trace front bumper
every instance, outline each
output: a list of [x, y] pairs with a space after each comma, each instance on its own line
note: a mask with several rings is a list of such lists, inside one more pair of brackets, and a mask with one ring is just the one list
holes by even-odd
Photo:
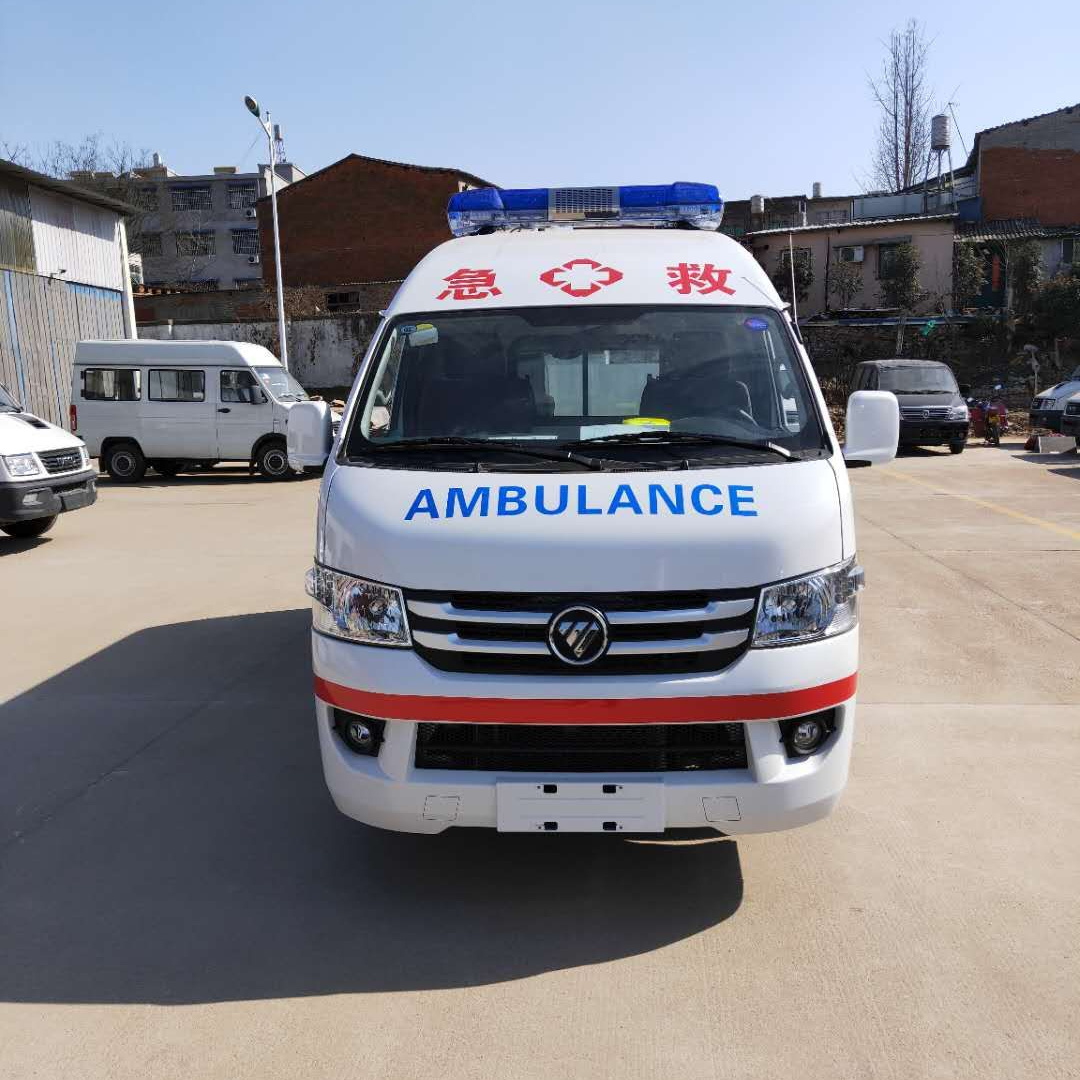
[[1054, 432], [1061, 432], [1064, 410], [1032, 410], [1028, 412], [1031, 427], [1047, 428]]
[[44, 479], [34, 478], [22, 481], [0, 483], [0, 522], [9, 523], [52, 516], [85, 507], [94, 503], [97, 497], [96, 478], [92, 469], [78, 473]]
[[[501, 677], [452, 675], [434, 670], [410, 651], [361, 647], [313, 633], [314, 666], [317, 683], [316, 715], [325, 779], [335, 804], [344, 814], [374, 826], [407, 832], [438, 833], [451, 826], [497, 827], [497, 783], [501, 780], [651, 780], [664, 786], [664, 829], [710, 827], [727, 834], [775, 831], [803, 825], [828, 815], [845, 787], [853, 737], [855, 708], [852, 690], [858, 643], [856, 630], [830, 640], [778, 649], [751, 650], [725, 671], [716, 674], [667, 677]], [[563, 707], [569, 722], [578, 722], [587, 708], [633, 715], [638, 723], [654, 708], [657, 718], [671, 719], [673, 708], [685, 708], [700, 721], [713, 711], [715, 720], [732, 720], [745, 707], [748, 769], [620, 774], [512, 773], [419, 769], [414, 765], [417, 721], [434, 719], [441, 710], [447, 719], [468, 720], [471, 701], [478, 721], [528, 716], [530, 708], [538, 710], [536, 722], [550, 723]], [[386, 707], [366, 713], [387, 720], [384, 741], [376, 758], [350, 752], [334, 730], [327, 686], [355, 688], [371, 702], [386, 701]], [[844, 699], [836, 702], [836, 730], [820, 751], [806, 758], [789, 759], [780, 740], [779, 718], [813, 711], [812, 687], [847, 686]], [[759, 716], [770, 700], [778, 703], [772, 717]]]
[[899, 437], [899, 445], [938, 445], [966, 441], [969, 431], [969, 421], [955, 421], [911, 420], [901, 419]]

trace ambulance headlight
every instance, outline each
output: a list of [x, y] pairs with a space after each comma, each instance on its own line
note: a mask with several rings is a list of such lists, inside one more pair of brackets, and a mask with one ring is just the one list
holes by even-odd
[[399, 589], [338, 572], [322, 566], [315, 566], [307, 572], [306, 591], [313, 601], [313, 628], [330, 636], [360, 643], [407, 647], [412, 645], [403, 597]]
[[756, 647], [770, 647], [802, 643], [834, 636], [852, 629], [858, 622], [858, 593], [864, 585], [864, 573], [853, 557], [845, 562], [802, 577], [770, 586], [763, 591], [757, 617], [752, 645]]

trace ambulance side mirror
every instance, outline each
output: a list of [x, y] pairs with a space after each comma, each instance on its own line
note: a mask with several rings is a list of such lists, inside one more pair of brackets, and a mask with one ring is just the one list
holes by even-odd
[[846, 439], [843, 449], [844, 458], [849, 468], [888, 463], [896, 456], [899, 436], [899, 405], [895, 394], [885, 391], [858, 391], [849, 396], [846, 417]]
[[331, 410], [325, 401], [307, 401], [293, 404], [288, 411], [287, 430], [287, 447], [289, 466], [298, 471], [306, 467], [319, 467], [324, 465], [329, 455], [333, 440]]

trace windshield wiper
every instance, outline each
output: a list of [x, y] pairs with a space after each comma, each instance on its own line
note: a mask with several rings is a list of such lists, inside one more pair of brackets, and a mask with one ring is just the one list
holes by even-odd
[[743, 440], [714, 434], [704, 433], [662, 431], [654, 430], [621, 433], [582, 440], [569, 444], [575, 447], [582, 447], [598, 443], [621, 445], [710, 445], [725, 446], [771, 452], [789, 460], [793, 458], [791, 452], [778, 444], [768, 441]]
[[405, 439], [383, 444], [371, 444], [373, 451], [377, 453], [408, 450], [468, 450], [490, 452], [502, 451], [520, 456], [557, 462], [570, 462], [591, 470], [602, 471], [605, 467], [605, 460], [574, 453], [570, 450], [560, 451], [547, 451], [523, 447], [515, 443], [498, 440], [472, 439], [460, 436], [439, 436]]

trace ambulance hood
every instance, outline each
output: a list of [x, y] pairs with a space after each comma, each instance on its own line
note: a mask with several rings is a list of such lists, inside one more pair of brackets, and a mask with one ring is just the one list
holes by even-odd
[[520, 473], [421, 472], [387, 468], [338, 467], [330, 477], [319, 555], [323, 563], [338, 570], [401, 587], [504, 592], [587, 592], [673, 590], [745, 587], [797, 576], [842, 560], [841, 514], [837, 483], [830, 461], [779, 462], [775, 464], [680, 471]]
[[82, 445], [81, 440], [62, 429], [47, 423], [30, 414], [22, 413], [0, 412], [0, 454], [6, 455], [72, 448]]

